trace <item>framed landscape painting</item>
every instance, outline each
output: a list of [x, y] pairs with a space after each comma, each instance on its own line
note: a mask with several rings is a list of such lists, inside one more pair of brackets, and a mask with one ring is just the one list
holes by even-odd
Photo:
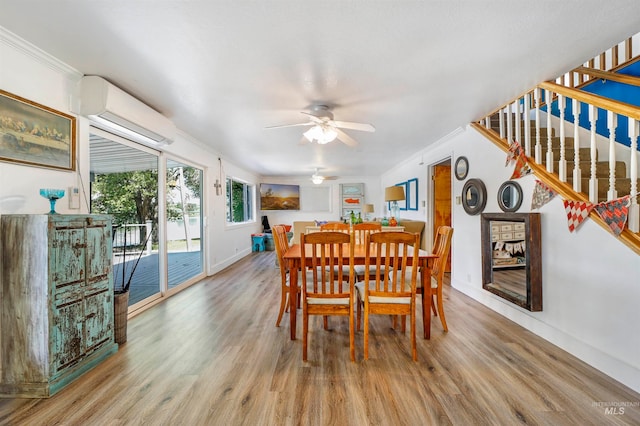
[[0, 89], [0, 160], [34, 166], [51, 168], [71, 171], [75, 169], [76, 131], [76, 121], [75, 117], [36, 103], [4, 91]]
[[261, 210], [300, 210], [300, 189], [299, 185], [271, 184], [262, 183], [260, 186], [260, 190]]

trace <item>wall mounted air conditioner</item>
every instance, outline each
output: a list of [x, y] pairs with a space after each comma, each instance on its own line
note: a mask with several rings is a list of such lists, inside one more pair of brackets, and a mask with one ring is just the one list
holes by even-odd
[[92, 120], [93, 124], [107, 131], [148, 144], [161, 145], [172, 143], [176, 135], [176, 128], [171, 120], [106, 80], [98, 76], [84, 76], [80, 83], [80, 113]]

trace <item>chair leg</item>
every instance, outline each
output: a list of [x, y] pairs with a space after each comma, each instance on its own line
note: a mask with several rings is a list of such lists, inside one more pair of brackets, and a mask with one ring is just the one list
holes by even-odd
[[[448, 332], [448, 328], [446, 322], [443, 306], [442, 290], [441, 292], [440, 288], [437, 294], [437, 300], [438, 310], [440, 318], [443, 328], [445, 332]], [[433, 300], [432, 298], [432, 302], [433, 304]]]
[[368, 347], [369, 319], [369, 314], [367, 309], [365, 309], [364, 316], [364, 337], [363, 341], [364, 351], [364, 359], [368, 361]]
[[416, 324], [415, 309], [412, 309], [412, 313], [410, 314], [411, 330], [411, 345], [412, 355], [413, 361], [417, 361], [417, 352], [416, 331]]
[[356, 330], [359, 331], [361, 330], [361, 321], [362, 307], [361, 302], [357, 297], [356, 299], [357, 310], [356, 317]]
[[323, 316], [323, 325], [325, 330], [328, 330], [328, 316], [324, 315], [326, 316]]
[[303, 361], [307, 362], [307, 351], [308, 329], [308, 316], [306, 312], [306, 310], [303, 306], [303, 340], [302, 344], [303, 350], [302, 358], [303, 356]]
[[283, 314], [286, 310], [287, 312], [289, 308], [287, 293], [288, 292], [283, 289], [282, 293], [281, 302], [279, 310], [279, 312], [276, 323], [276, 327], [279, 327]]
[[353, 307], [352, 305], [350, 309], [349, 322], [350, 344], [350, 357], [352, 362], [355, 362], [355, 340], [354, 323], [353, 323], [355, 318], [354, 317]]

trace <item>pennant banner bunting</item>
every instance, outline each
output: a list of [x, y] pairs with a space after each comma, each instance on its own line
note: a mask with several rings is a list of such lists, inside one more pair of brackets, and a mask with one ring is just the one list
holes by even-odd
[[519, 154], [516, 159], [516, 163], [511, 179], [517, 179], [532, 173], [532, 170], [527, 163], [527, 158], [523, 151], [519, 148]]
[[538, 209], [550, 201], [556, 194], [551, 188], [542, 182], [536, 179], [536, 182], [532, 198], [531, 210]]
[[588, 202], [576, 201], [564, 200], [564, 204], [565, 210], [567, 214], [568, 223], [568, 227], [570, 232], [574, 232], [578, 227], [588, 216], [591, 211], [594, 207], [594, 205]]
[[516, 141], [513, 141], [510, 145], [505, 164], [505, 167], [509, 165], [511, 162], [516, 161], [522, 151], [521, 145]]
[[596, 211], [609, 227], [615, 236], [619, 236], [623, 230], [627, 221], [629, 204], [630, 204], [630, 197], [628, 194], [627, 196], [610, 201], [600, 203], [594, 206]]

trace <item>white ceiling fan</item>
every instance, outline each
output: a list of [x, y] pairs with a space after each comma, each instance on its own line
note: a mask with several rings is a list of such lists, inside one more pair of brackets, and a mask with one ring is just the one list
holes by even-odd
[[312, 107], [310, 112], [301, 112], [309, 117], [309, 122], [293, 124], [266, 127], [269, 129], [302, 126], [312, 126], [308, 130], [303, 133], [305, 139], [309, 142], [316, 142], [320, 144], [325, 144], [337, 139], [349, 146], [353, 147], [358, 145], [357, 141], [340, 129], [346, 129], [370, 132], [374, 132], [376, 128], [372, 125], [367, 123], [360, 123], [340, 121], [336, 121], [329, 107], [325, 105], [316, 105]]
[[318, 185], [322, 183], [326, 180], [333, 180], [337, 179], [337, 176], [324, 176], [319, 174], [319, 168], [315, 168], [315, 171], [310, 180], [315, 184]]

